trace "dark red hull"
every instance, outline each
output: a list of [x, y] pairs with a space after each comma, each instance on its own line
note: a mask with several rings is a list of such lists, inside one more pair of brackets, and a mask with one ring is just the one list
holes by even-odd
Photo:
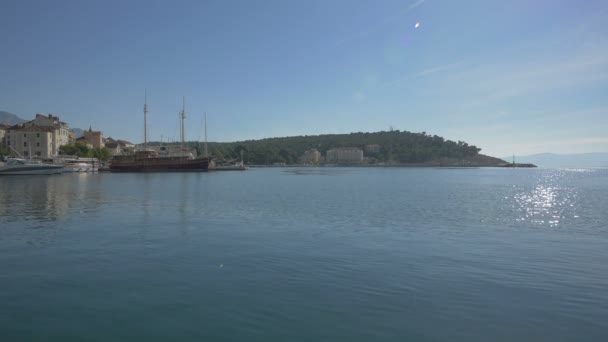
[[175, 158], [165, 157], [159, 157], [157, 158], [137, 158], [121, 160], [114, 160], [110, 165], [110, 171], [115, 172], [204, 172], [209, 170], [209, 159], [205, 158], [197, 159]]

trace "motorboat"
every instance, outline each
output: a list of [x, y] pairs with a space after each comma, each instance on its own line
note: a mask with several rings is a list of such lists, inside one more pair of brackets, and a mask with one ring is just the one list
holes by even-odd
[[98, 167], [93, 164], [88, 163], [84, 162], [69, 162], [65, 164], [64, 165], [64, 172], [94, 172], [98, 171]]
[[4, 163], [0, 163], [0, 175], [42, 175], [59, 174], [63, 172], [63, 166], [59, 165], [48, 164], [44, 164], [40, 162], [28, 160], [20, 158], [8, 158]]
[[86, 172], [89, 167], [87, 163], [69, 163], [64, 165], [64, 172]]

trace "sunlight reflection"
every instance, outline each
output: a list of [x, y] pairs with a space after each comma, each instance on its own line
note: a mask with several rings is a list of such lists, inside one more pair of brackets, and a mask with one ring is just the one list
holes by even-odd
[[575, 189], [562, 187], [555, 185], [565, 176], [565, 172], [552, 172], [543, 176], [537, 185], [532, 190], [528, 191], [520, 192], [514, 195], [515, 202], [514, 207], [522, 215], [516, 220], [530, 222], [534, 224], [547, 225], [551, 227], [557, 227], [566, 217], [573, 218], [577, 218], [576, 212], [577, 206], [577, 193]]

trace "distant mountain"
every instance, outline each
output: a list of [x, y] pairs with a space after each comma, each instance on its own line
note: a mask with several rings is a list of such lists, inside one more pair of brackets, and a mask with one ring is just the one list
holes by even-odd
[[[602, 153], [593, 153], [571, 154], [561, 154], [545, 153], [523, 156], [515, 156], [515, 161], [518, 163], [532, 163], [540, 167], [549, 168], [583, 168], [604, 167], [608, 167], [608, 152]], [[511, 161], [512, 157], [506, 157], [505, 160]]]
[[84, 130], [79, 128], [72, 128], [71, 131], [75, 133], [76, 138], [79, 138], [83, 136], [84, 134]]
[[21, 118], [14, 114], [4, 111], [0, 111], [0, 124], [13, 125], [14, 125], [28, 121]]

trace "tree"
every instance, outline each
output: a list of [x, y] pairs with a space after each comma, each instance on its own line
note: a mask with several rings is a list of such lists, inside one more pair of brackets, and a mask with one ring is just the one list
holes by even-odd
[[112, 154], [110, 149], [103, 147], [104, 148], [93, 149], [88, 152], [89, 156], [95, 158], [99, 159], [101, 161], [107, 161], [110, 159], [111, 155]]
[[[360, 132], [347, 134], [335, 134], [312, 136], [300, 136], [254, 140], [226, 143], [209, 143], [209, 149], [214, 156], [239, 157], [242, 150], [248, 164], [271, 164], [277, 162], [293, 163], [298, 161], [305, 151], [315, 147], [324, 156], [329, 149], [340, 147], [352, 147], [364, 149], [367, 144], [380, 144], [380, 153], [374, 156], [379, 163], [394, 161], [404, 163], [422, 163], [445, 158], [460, 159], [477, 155], [481, 149], [461, 141], [455, 142], [436, 135], [430, 135], [425, 132], [418, 133], [396, 130], [393, 126], [390, 131], [367, 133]], [[199, 143], [191, 142], [191, 147]]]
[[86, 144], [80, 143], [75, 143], [77, 144], [64, 145], [59, 148], [61, 154], [68, 155], [74, 155], [79, 157], [96, 158], [102, 161], [108, 161], [112, 155], [112, 151], [105, 147], [93, 149], [94, 148], [89, 148]]
[[11, 150], [7, 147], [1, 144], [0, 145], [0, 158], [4, 158], [6, 156], [10, 156], [11, 154]]

